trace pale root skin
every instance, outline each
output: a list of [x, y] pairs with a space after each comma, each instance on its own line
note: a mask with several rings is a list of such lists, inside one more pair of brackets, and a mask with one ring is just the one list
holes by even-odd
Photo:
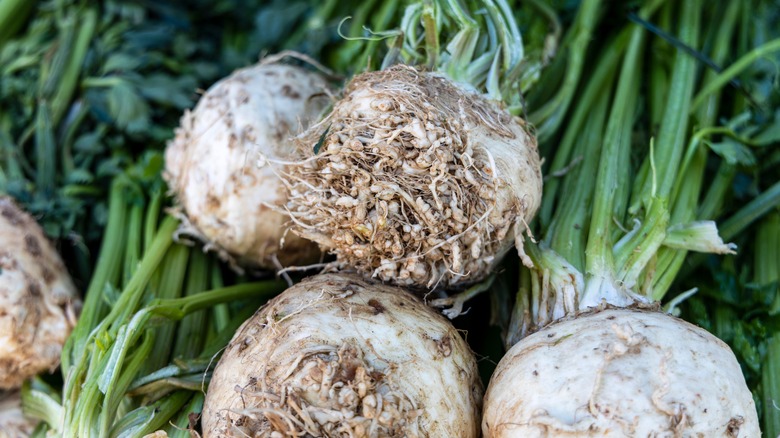
[[399, 285], [426, 288], [463, 286], [483, 279], [514, 242], [522, 253], [522, 234], [538, 208], [541, 199], [542, 179], [536, 141], [522, 121], [485, 99], [438, 74], [420, 72], [409, 66], [396, 66], [383, 71], [367, 73], [354, 77], [328, 117], [299, 137], [303, 159], [298, 165], [288, 167], [286, 178], [291, 187], [287, 207], [295, 223], [292, 231], [319, 244], [323, 249], [336, 255], [339, 267], [356, 268], [360, 273]]
[[0, 389], [18, 388], [28, 378], [45, 371], [53, 371], [59, 364], [62, 346], [76, 322], [76, 316], [81, 304], [77, 291], [59, 255], [34, 219], [20, 208], [8, 197], [0, 197]]
[[21, 398], [18, 391], [8, 392], [4, 392], [0, 391], [0, 438], [25, 438], [30, 436], [35, 426], [36, 422], [28, 417], [24, 416], [21, 406]]
[[636, 309], [606, 309], [568, 318], [550, 325], [515, 344], [498, 364], [486, 394], [482, 425], [483, 436], [487, 438], [510, 437], [702, 437], [756, 438], [760, 436], [756, 408], [737, 361], [727, 345], [703, 329], [661, 312]]
[[284, 201], [282, 183], [273, 166], [258, 165], [258, 160], [287, 160], [293, 155], [294, 147], [289, 139], [318, 119], [328, 102], [326, 81], [318, 74], [293, 66], [278, 64], [261, 64], [239, 70], [214, 85], [202, 96], [194, 110], [185, 112], [175, 136], [166, 149], [164, 176], [186, 216], [183, 233], [193, 235], [207, 243], [207, 247], [238, 260], [242, 264], [272, 269], [293, 264], [303, 264], [318, 260], [317, 246], [286, 231], [287, 218], [272, 207]]
[[474, 356], [461, 336], [447, 320], [406, 291], [346, 274], [323, 274], [305, 279], [268, 303], [240, 328], [217, 365], [208, 389], [202, 419], [204, 437], [233, 436], [273, 437], [302, 436], [333, 437], [455, 437], [470, 438], [478, 436], [482, 389]]

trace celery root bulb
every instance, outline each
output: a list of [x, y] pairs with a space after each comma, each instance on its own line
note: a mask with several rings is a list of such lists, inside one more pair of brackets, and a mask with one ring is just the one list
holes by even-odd
[[352, 80], [328, 117], [300, 137], [305, 160], [288, 170], [290, 193], [287, 207], [294, 221], [293, 232], [319, 243], [322, 248], [336, 255], [338, 264], [394, 284], [424, 288], [459, 286], [483, 279], [514, 242], [522, 250], [522, 232], [535, 213], [541, 200], [542, 181], [537, 146], [525, 123], [478, 94], [468, 90], [437, 73], [421, 72], [409, 66], [396, 66], [385, 70], [359, 75]]
[[181, 230], [205, 241], [208, 248], [217, 250], [224, 256], [229, 254], [241, 264], [270, 268], [310, 262], [318, 257], [317, 246], [286, 232], [286, 218], [270, 206], [282, 203], [284, 195], [280, 180], [270, 166], [256, 166], [259, 159], [288, 159], [295, 148], [288, 140], [317, 119], [329, 101], [326, 95], [327, 84], [321, 75], [294, 66], [278, 64], [261, 64], [238, 70], [215, 84], [202, 96], [194, 110], [185, 112], [175, 136], [166, 149], [166, 169], [164, 175], [178, 202], [186, 214], [188, 225]]
[[24, 415], [21, 406], [21, 396], [19, 391], [6, 392], [0, 391], [0, 438], [25, 438], [31, 436], [32, 432], [35, 427], [36, 421]]
[[80, 306], [80, 299], [63, 262], [37, 222], [28, 214], [20, 209], [10, 198], [0, 196], [0, 389], [18, 388], [27, 379], [39, 373], [55, 369], [59, 364], [62, 347], [67, 337], [76, 323], [76, 314]]
[[737, 361], [727, 345], [703, 329], [663, 313], [636, 309], [608, 309], [589, 313], [553, 324], [516, 343], [498, 364], [486, 393], [482, 429], [485, 438], [510, 437], [713, 437], [754, 438], [760, 436], [756, 408]]
[[474, 356], [455, 328], [444, 318], [406, 291], [347, 274], [323, 274], [305, 279], [269, 302], [240, 328], [227, 348], [215, 370], [207, 392], [202, 419], [204, 437], [231, 436], [275, 437], [291, 436], [344, 437], [478, 437], [482, 389]]

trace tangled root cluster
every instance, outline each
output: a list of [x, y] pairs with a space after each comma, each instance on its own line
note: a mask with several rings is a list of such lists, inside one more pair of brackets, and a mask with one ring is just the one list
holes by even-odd
[[325, 345], [320, 348], [301, 352], [295, 368], [289, 370], [277, 387], [270, 388], [265, 379], [252, 379], [247, 387], [241, 388], [241, 397], [247, 408], [236, 411], [241, 418], [234, 423], [234, 432], [238, 437], [247, 432], [251, 435], [259, 430], [274, 431], [259, 436], [281, 437], [294, 436], [356, 437], [419, 437], [418, 419], [422, 412], [381, 373], [373, 370], [362, 357], [362, 353], [354, 345], [345, 344], [338, 348]]
[[523, 230], [537, 209], [541, 195], [540, 163], [535, 141], [522, 122], [475, 93], [465, 90], [441, 75], [421, 72], [406, 66], [397, 66], [386, 70], [358, 75], [345, 90], [345, 97], [337, 103], [328, 117], [299, 136], [302, 152], [308, 159], [287, 168], [289, 194], [287, 209], [293, 220], [293, 231], [337, 255], [339, 264], [399, 285], [432, 288], [438, 285], [449, 287], [478, 281], [485, 276]]

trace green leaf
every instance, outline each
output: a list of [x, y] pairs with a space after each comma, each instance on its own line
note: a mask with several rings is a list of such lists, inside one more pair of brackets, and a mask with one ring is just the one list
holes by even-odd
[[265, 46], [277, 43], [283, 40], [286, 34], [288, 35], [295, 24], [305, 13], [311, 9], [311, 6], [301, 1], [277, 0], [260, 10], [256, 16], [255, 21], [255, 25], [258, 32], [259, 41], [260, 45]]
[[125, 130], [130, 133], [139, 133], [147, 129], [150, 123], [150, 111], [148, 105], [141, 97], [135, 88], [126, 81], [122, 81], [111, 87], [107, 96], [109, 113], [112, 118], [119, 128]]
[[94, 181], [94, 175], [86, 169], [75, 169], [66, 175], [66, 184], [86, 184], [90, 183]]
[[164, 166], [164, 159], [162, 153], [156, 153], [148, 155], [143, 171], [143, 175], [145, 178], [152, 179], [157, 177], [161, 172]]
[[141, 61], [139, 57], [130, 55], [129, 53], [118, 52], [110, 55], [101, 68], [102, 74], [107, 74], [117, 72], [124, 72], [134, 70], [141, 66]]
[[689, 223], [673, 225], [668, 228], [663, 243], [667, 247], [692, 251], [722, 254], [736, 254], [736, 245], [724, 243], [718, 233], [717, 224], [713, 221], [695, 221]]
[[142, 78], [143, 82], [138, 85], [138, 89], [145, 98], [158, 103], [175, 107], [179, 109], [188, 108], [192, 106], [196, 96], [195, 91], [198, 85], [196, 79], [191, 76], [172, 77], [168, 75], [160, 74], [153, 74]]
[[120, 296], [121, 291], [116, 287], [110, 283], [106, 283], [103, 288], [103, 301], [111, 308], [118, 300]]
[[84, 152], [93, 154], [101, 152], [103, 146], [101, 142], [103, 135], [103, 130], [97, 130], [95, 131], [86, 133], [78, 137], [74, 143], [74, 149], [79, 152]]
[[313, 148], [313, 152], [315, 155], [318, 154], [327, 137], [328, 134], [331, 126], [329, 125], [320, 137], [318, 141]]
[[729, 165], [738, 165], [750, 167], [756, 165], [756, 157], [748, 147], [730, 138], [725, 138], [723, 141], [716, 143], [705, 141], [711, 150], [723, 158]]
[[739, 321], [734, 324], [733, 339], [732, 344], [737, 353], [742, 359], [744, 364], [748, 366], [753, 372], [759, 372], [761, 365], [761, 356], [749, 338], [748, 334], [742, 321]]
[[763, 131], [759, 134], [754, 137], [753, 140], [756, 144], [763, 146], [768, 145], [774, 143], [780, 142], [780, 111], [775, 112], [773, 120], [769, 126]]

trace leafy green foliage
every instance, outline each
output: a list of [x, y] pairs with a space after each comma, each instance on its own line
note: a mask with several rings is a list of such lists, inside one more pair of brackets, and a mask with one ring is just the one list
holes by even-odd
[[[765, 370], [769, 338], [774, 334], [780, 333], [780, 319], [777, 314], [770, 312], [773, 303], [780, 299], [780, 291], [778, 282], [761, 285], [751, 281], [752, 265], [749, 259], [740, 256], [739, 260], [722, 263], [712, 260], [707, 267], [695, 273], [682, 282], [683, 286], [695, 284], [700, 290], [696, 295], [684, 302], [682, 317], [708, 330], [730, 345], [741, 364], [749, 386], [754, 392], [758, 401], [762, 390], [759, 384], [762, 378], [762, 373], [767, 371], [777, 373], [777, 370]], [[760, 413], [763, 408], [759, 403], [758, 409]]]
[[[300, 49], [316, 57], [327, 44], [337, 38], [337, 20], [328, 14], [345, 13], [349, 2], [340, 2], [338, 10], [319, 10], [304, 0], [266, 1], [254, 0], [134, 2], [107, 0], [99, 2], [43, 0], [20, 31], [0, 44], [0, 193], [8, 193], [39, 219], [48, 235], [62, 242], [61, 249], [81, 284], [89, 278], [95, 251], [107, 219], [106, 201], [111, 179], [120, 173], [144, 151], [163, 151], [184, 109], [194, 106], [200, 91], [237, 68], [256, 62], [260, 56], [286, 48]], [[297, 28], [298, 35], [293, 42], [290, 33]], [[309, 33], [329, 36], [309, 39]]]

